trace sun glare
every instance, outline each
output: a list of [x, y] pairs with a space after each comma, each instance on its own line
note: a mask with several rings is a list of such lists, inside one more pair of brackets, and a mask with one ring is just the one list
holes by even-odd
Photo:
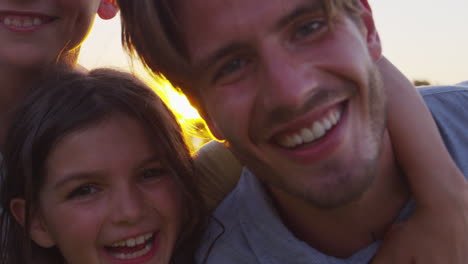
[[182, 127], [184, 135], [191, 152], [195, 151], [208, 141], [213, 138], [199, 114], [197, 110], [193, 107], [185, 96], [172, 87], [172, 86], [166, 79], [159, 79], [151, 82], [153, 88], [173, 112]]
[[197, 119], [201, 119], [201, 118], [197, 110], [194, 108], [192, 106], [184, 95], [178, 92], [173, 89], [168, 89], [167, 97], [166, 98], [167, 102], [171, 108], [171, 109], [177, 113], [177, 115], [180, 115], [182, 119], [186, 120]]

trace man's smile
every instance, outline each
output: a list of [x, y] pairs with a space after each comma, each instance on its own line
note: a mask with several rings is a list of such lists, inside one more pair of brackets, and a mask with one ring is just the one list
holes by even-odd
[[293, 132], [289, 133], [276, 137], [276, 143], [280, 146], [286, 148], [293, 149], [318, 140], [324, 136], [340, 121], [342, 113], [342, 109], [339, 107], [334, 107], [323, 114], [321, 117], [310, 122], [310, 125], [304, 127], [297, 130]]
[[272, 139], [271, 143], [275, 149], [280, 151], [283, 157], [294, 160], [299, 163], [310, 164], [326, 158], [339, 147], [343, 143], [349, 123], [347, 118], [349, 110], [349, 101], [342, 101], [329, 107], [319, 115], [313, 115], [315, 117], [301, 122], [302, 126], [295, 126], [295, 130], [288, 130], [284, 132], [277, 133]]

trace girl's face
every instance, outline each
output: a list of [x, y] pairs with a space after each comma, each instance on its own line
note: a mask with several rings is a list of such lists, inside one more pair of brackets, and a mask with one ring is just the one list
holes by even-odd
[[44, 247], [57, 246], [69, 264], [118, 263], [169, 263], [181, 227], [182, 213], [181, 196], [169, 171], [161, 163], [162, 157], [158, 155], [143, 127], [136, 121], [125, 115], [115, 115], [91, 127], [80, 130], [64, 137], [51, 152], [46, 163], [46, 181], [40, 192], [40, 207], [31, 224], [31, 235], [38, 244]]
[[36, 69], [44, 67], [60, 58], [65, 58], [67, 54], [72, 54], [76, 52], [78, 47], [85, 38], [90, 29], [101, 2], [101, 0], [30, 0], [26, 1], [10, 0], [0, 0], [0, 67], [4, 66]]

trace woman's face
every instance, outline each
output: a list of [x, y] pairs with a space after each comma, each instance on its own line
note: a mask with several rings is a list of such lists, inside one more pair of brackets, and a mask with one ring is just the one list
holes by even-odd
[[46, 181], [40, 192], [40, 210], [33, 218], [31, 234], [34, 240], [43, 247], [57, 246], [69, 264], [116, 263], [169, 263], [181, 227], [182, 217], [181, 195], [169, 170], [161, 164], [162, 157], [158, 155], [143, 127], [136, 121], [125, 115], [114, 115], [100, 123], [65, 136], [51, 152], [46, 163]]
[[69, 55], [77, 52], [80, 45], [88, 33], [92, 25], [101, 0], [29, 0], [25, 1], [11, 0], [0, 0], [0, 68], [4, 66], [32, 69], [41, 68], [47, 66], [48, 64], [63, 60]]

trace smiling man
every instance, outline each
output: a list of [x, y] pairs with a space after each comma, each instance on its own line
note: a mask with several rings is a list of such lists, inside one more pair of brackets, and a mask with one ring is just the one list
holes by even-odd
[[[368, 263], [374, 256], [382, 240], [394, 222], [408, 218], [416, 207], [410, 196], [415, 195], [419, 208], [424, 204], [414, 190], [412, 175], [408, 186], [405, 176], [409, 167], [398, 163], [405, 154], [400, 144], [411, 145], [414, 135], [395, 141], [388, 128], [394, 120], [391, 114], [387, 116], [387, 90], [403, 92], [409, 83], [382, 55], [380, 39], [375, 28], [371, 10], [366, 0], [192, 0], [133, 2], [120, 0], [128, 47], [135, 49], [154, 72], [165, 74], [169, 80], [180, 87], [200, 109], [214, 136], [227, 142], [231, 150], [246, 167], [237, 186], [215, 211], [216, 220], [211, 224], [198, 254], [201, 263]], [[439, 87], [422, 91], [436, 119], [450, 153], [464, 174], [468, 175], [468, 140], [463, 132], [468, 121], [466, 112], [468, 89]], [[426, 254], [430, 258], [417, 259], [423, 263], [464, 263], [462, 253], [466, 248], [455, 243], [452, 253], [457, 256]], [[151, 6], [157, 10], [162, 26], [145, 32], [145, 27], [133, 27], [132, 13], [151, 19]], [[175, 55], [162, 48], [164, 42], [163, 33], [176, 50]], [[418, 158], [409, 157], [415, 167], [424, 168], [426, 164]], [[392, 98], [389, 110], [402, 113]], [[184, 58], [188, 64], [177, 64], [177, 58]], [[423, 178], [419, 178], [419, 185], [424, 185]], [[151, 2], [145, 9], [143, 2]]]

